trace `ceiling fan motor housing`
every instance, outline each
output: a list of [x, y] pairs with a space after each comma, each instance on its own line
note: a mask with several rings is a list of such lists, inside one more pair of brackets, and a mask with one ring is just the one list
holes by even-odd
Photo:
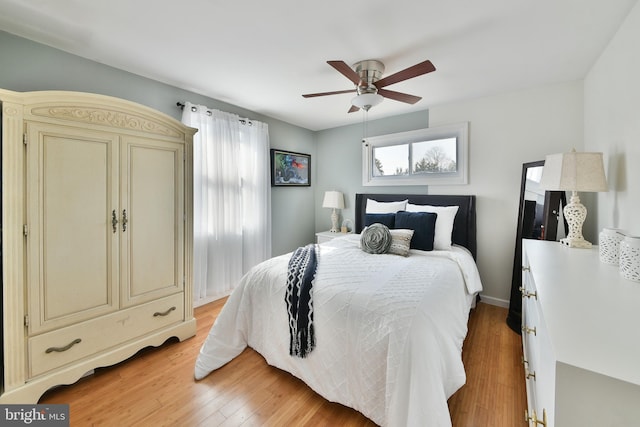
[[374, 85], [375, 82], [379, 80], [384, 72], [385, 68], [383, 63], [377, 60], [364, 60], [356, 63], [352, 66], [360, 77], [360, 82], [357, 88], [357, 92], [359, 95], [369, 93], [377, 93], [378, 89]]

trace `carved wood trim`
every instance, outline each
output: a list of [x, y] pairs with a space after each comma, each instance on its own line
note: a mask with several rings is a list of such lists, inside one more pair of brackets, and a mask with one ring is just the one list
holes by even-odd
[[2, 213], [3, 225], [2, 236], [3, 280], [2, 286], [3, 298], [4, 360], [3, 372], [4, 392], [14, 389], [24, 384], [26, 380], [25, 362], [26, 358], [24, 315], [24, 258], [25, 238], [23, 233], [24, 215], [24, 158], [22, 105], [3, 101], [2, 134]]
[[184, 134], [160, 122], [141, 116], [120, 111], [102, 108], [95, 108], [75, 106], [50, 106], [43, 107], [35, 107], [31, 109], [31, 114], [39, 116], [61, 119], [93, 124], [104, 125], [124, 129], [150, 133], [172, 137], [183, 138]]

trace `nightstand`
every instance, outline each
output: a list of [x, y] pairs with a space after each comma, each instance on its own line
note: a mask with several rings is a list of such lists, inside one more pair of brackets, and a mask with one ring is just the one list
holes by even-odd
[[316, 233], [316, 243], [321, 243], [329, 241], [337, 237], [344, 236], [348, 233], [335, 232], [327, 231], [322, 231], [324, 232], [320, 232]]

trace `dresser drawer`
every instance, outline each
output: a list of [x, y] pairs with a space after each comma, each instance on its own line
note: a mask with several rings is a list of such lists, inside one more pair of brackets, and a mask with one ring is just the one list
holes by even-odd
[[28, 343], [30, 378], [118, 345], [161, 328], [184, 320], [184, 313], [183, 292], [148, 303], [54, 331], [29, 338]]
[[523, 330], [522, 334], [525, 369], [528, 410], [530, 418], [534, 413], [537, 420], [542, 421], [546, 415], [547, 421], [547, 427], [552, 427], [555, 402], [555, 361], [551, 342], [546, 325], [538, 288], [534, 279], [533, 272], [525, 251], [523, 255], [523, 265], [522, 312]]
[[522, 335], [524, 372], [527, 395], [527, 406], [530, 414], [537, 408], [537, 380], [539, 379], [540, 373], [538, 368], [539, 364], [539, 318], [535, 300], [532, 298], [523, 297], [522, 306]]

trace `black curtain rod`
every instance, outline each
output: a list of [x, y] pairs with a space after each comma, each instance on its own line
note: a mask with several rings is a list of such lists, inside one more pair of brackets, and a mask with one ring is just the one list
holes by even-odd
[[[240, 118], [239, 121], [240, 123], [245, 124], [250, 126], [253, 124], [251, 120], [247, 119]], [[185, 104], [179, 101], [176, 104], [176, 106], [183, 110], [185, 106]], [[208, 110], [208, 115], [210, 115], [212, 114], [210, 110]], [[194, 108], [196, 107], [191, 107]]]

